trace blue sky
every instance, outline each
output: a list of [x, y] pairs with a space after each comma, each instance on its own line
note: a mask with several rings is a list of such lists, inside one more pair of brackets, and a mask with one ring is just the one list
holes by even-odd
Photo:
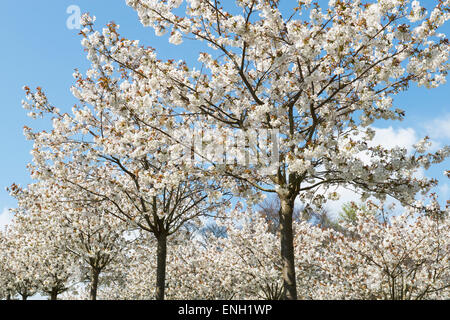
[[[157, 48], [158, 54], [161, 58], [187, 59], [192, 58], [189, 42], [181, 47], [176, 47], [170, 44], [164, 39], [155, 37], [151, 29], [142, 27], [137, 18], [137, 13], [125, 5], [125, 0], [30, 0], [14, 1], [10, 0], [0, 3], [0, 38], [3, 44], [0, 53], [1, 74], [0, 81], [1, 108], [0, 125], [0, 215], [5, 208], [15, 207], [15, 201], [4, 189], [14, 182], [23, 186], [31, 182], [25, 165], [31, 160], [30, 151], [32, 144], [23, 137], [22, 130], [24, 124], [33, 128], [45, 127], [48, 123], [30, 120], [21, 106], [21, 100], [25, 97], [22, 88], [25, 84], [33, 88], [40, 86], [44, 89], [53, 105], [63, 109], [69, 108], [76, 103], [69, 90], [73, 82], [72, 74], [75, 67], [84, 72], [88, 64], [81, 46], [78, 31], [68, 29], [66, 23], [69, 15], [66, 11], [69, 6], [76, 5], [80, 7], [82, 12], [89, 12], [97, 17], [96, 27], [100, 28], [112, 20], [121, 26], [120, 31], [126, 38], [139, 39], [145, 44]], [[408, 145], [427, 134], [440, 145], [450, 144], [450, 84], [431, 90], [413, 87], [395, 100], [397, 105], [408, 111], [404, 122], [375, 122], [375, 127], [385, 129], [380, 131], [380, 140], [392, 144]], [[445, 200], [450, 198], [449, 184], [443, 176], [443, 171], [450, 168], [450, 160], [426, 172], [426, 176], [440, 178], [443, 183], [438, 191]], [[450, 27], [448, 23], [440, 32], [450, 35]]]

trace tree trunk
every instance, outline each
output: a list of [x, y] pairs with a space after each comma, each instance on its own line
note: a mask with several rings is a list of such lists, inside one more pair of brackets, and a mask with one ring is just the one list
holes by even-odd
[[280, 218], [280, 228], [281, 250], [281, 255], [283, 263], [283, 283], [284, 289], [283, 298], [286, 300], [297, 300], [297, 293], [295, 271], [295, 263], [293, 239], [293, 214], [295, 198], [284, 198], [280, 197], [280, 203], [281, 205], [279, 214]]
[[50, 293], [50, 300], [57, 300], [58, 293], [58, 289], [57, 288], [53, 288], [51, 292]]
[[11, 300], [11, 295], [9, 292], [6, 297], [6, 300]]
[[97, 294], [99, 278], [100, 271], [96, 268], [92, 268], [91, 273], [91, 278], [90, 297], [91, 300], [97, 300]]
[[165, 290], [166, 267], [167, 251], [167, 233], [163, 232], [157, 236], [157, 268], [156, 273], [157, 271], [156, 280], [156, 300], [164, 300]]

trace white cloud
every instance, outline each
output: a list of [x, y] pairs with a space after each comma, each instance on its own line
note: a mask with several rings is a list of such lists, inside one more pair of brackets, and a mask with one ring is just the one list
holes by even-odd
[[5, 208], [0, 214], [0, 230], [4, 230], [4, 229], [9, 223], [12, 219], [13, 218], [13, 214], [8, 210], [10, 209]]
[[412, 128], [403, 128], [395, 129], [392, 127], [385, 128], [381, 128], [371, 127], [376, 133], [374, 139], [368, 144], [371, 146], [375, 146], [380, 145], [386, 148], [391, 149], [397, 147], [406, 148], [410, 153], [413, 149], [413, 145], [418, 142], [416, 131]]
[[447, 113], [447, 114], [433, 120], [427, 123], [425, 126], [427, 133], [432, 139], [440, 141], [446, 140], [450, 140], [450, 113]]

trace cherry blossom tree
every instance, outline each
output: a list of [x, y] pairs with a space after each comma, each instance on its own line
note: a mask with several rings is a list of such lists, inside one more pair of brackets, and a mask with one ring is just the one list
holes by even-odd
[[[71, 194], [69, 189], [60, 184], [49, 184], [43, 181], [28, 186], [25, 190], [17, 187], [12, 187], [12, 193], [18, 201], [18, 207], [27, 212], [39, 212], [38, 217], [42, 220], [36, 228], [36, 234], [44, 232], [42, 225], [46, 226], [51, 237], [55, 240], [55, 235], [59, 235], [59, 245], [62, 251], [60, 257], [67, 260], [67, 264], [75, 264], [81, 269], [87, 269], [89, 283], [90, 299], [96, 300], [101, 273], [108, 272], [115, 272], [109, 268], [115, 262], [126, 266], [124, 251], [128, 250], [127, 232], [130, 226], [106, 212], [103, 207], [104, 203], [96, 201], [89, 193], [80, 191], [77, 195]], [[78, 276], [82, 277], [80, 269]]]
[[67, 221], [63, 224], [66, 228], [73, 230], [72, 239], [67, 248], [71, 253], [80, 259], [83, 266], [89, 270], [90, 293], [89, 296], [91, 300], [96, 300], [101, 278], [101, 274], [105, 274], [109, 277], [113, 277], [117, 273], [116, 268], [126, 268], [128, 264], [127, 261], [126, 253], [129, 248], [129, 242], [126, 238], [127, 234], [127, 226], [120, 220], [108, 214], [100, 207], [87, 207], [83, 206], [75, 209], [71, 216], [67, 216], [62, 217]]
[[75, 282], [78, 269], [74, 257], [68, 252], [64, 246], [66, 242], [63, 234], [56, 223], [47, 217], [44, 217], [40, 212], [32, 214], [23, 215], [17, 215], [17, 220], [13, 227], [18, 234], [25, 240], [32, 251], [28, 253], [30, 261], [31, 270], [38, 287], [38, 293], [46, 295], [52, 300], [57, 300], [59, 295], [68, 290], [71, 285]]
[[5, 299], [10, 300], [13, 294], [11, 292], [12, 289], [10, 285], [12, 276], [8, 270], [7, 240], [6, 237], [2, 231], [0, 231], [0, 289], [0, 299]]
[[37, 279], [35, 277], [35, 260], [30, 259], [33, 257], [31, 245], [22, 239], [22, 235], [8, 228], [6, 234], [5, 251], [3, 254], [5, 257], [4, 261], [7, 263], [4, 266], [8, 278], [7, 281], [7, 290], [8, 298], [12, 298], [19, 294], [22, 300], [26, 300], [31, 296], [38, 292], [39, 286]]
[[[56, 300], [59, 295], [65, 292], [73, 285], [79, 282], [81, 269], [78, 256], [74, 254], [73, 248], [81, 245], [77, 244], [83, 240], [94, 242], [99, 231], [111, 226], [106, 223], [97, 223], [94, 227], [88, 217], [80, 215], [80, 207], [76, 207], [76, 203], [68, 201], [67, 197], [62, 201], [58, 198], [61, 194], [59, 185], [40, 182], [29, 185], [27, 189], [23, 189], [13, 184], [9, 189], [10, 193], [15, 197], [18, 203], [18, 208], [13, 210], [16, 214], [10, 227], [10, 236], [13, 241], [9, 243], [11, 255], [15, 253], [17, 246], [24, 245], [26, 251], [24, 263], [28, 264], [26, 268], [30, 270], [30, 276], [38, 285], [38, 291], [49, 296], [51, 300]], [[84, 234], [86, 240], [78, 232], [82, 225], [86, 229], [90, 227], [97, 228], [89, 234]], [[75, 212], [78, 219], [77, 223], [69, 219]], [[85, 243], [85, 250], [93, 249]], [[116, 231], [108, 230], [108, 236]], [[22, 249], [17, 251], [20, 253]]]
[[14, 293], [18, 294], [25, 300], [39, 292], [49, 296], [51, 300], [56, 300], [58, 295], [65, 292], [73, 279], [75, 265], [73, 260], [61, 245], [62, 241], [60, 234], [56, 233], [54, 229], [50, 227], [53, 223], [43, 219], [37, 214], [26, 214], [16, 213], [13, 220], [7, 231], [7, 236], [5, 245], [6, 257], [6, 270], [9, 283], [6, 287], [9, 294], [14, 295]]
[[[107, 156], [91, 148], [88, 158], [83, 154], [76, 154], [80, 150], [70, 150], [77, 159], [72, 162], [63, 162], [61, 158], [57, 158], [54, 164], [49, 168], [42, 168], [48, 164], [39, 163], [40, 169], [33, 168], [33, 176], [46, 181], [56, 181], [64, 184], [67, 192], [74, 194], [78, 203], [91, 203], [87, 209], [83, 208], [79, 218], [71, 216], [65, 218], [77, 221], [82, 218], [85, 209], [88, 214], [99, 213], [100, 227], [108, 220], [102, 216], [109, 215], [117, 219], [121, 222], [151, 233], [157, 240], [158, 245], [157, 256], [156, 299], [164, 299], [167, 250], [167, 238], [178, 231], [185, 223], [198, 221], [199, 216], [207, 214], [217, 206], [217, 201], [209, 201], [208, 192], [215, 196], [220, 186], [209, 184], [210, 188], [199, 179], [192, 175], [186, 174], [182, 168], [174, 168], [172, 172], [166, 164], [147, 161], [141, 156], [137, 159], [128, 159], [128, 152], [124, 151], [124, 159], [120, 161], [116, 154]], [[56, 145], [57, 149], [67, 149], [69, 142], [76, 146], [79, 142], [67, 139], [65, 144]], [[96, 262], [90, 263], [96, 269], [100, 269]], [[53, 152], [57, 152], [53, 144]], [[59, 199], [66, 200], [66, 196]], [[110, 236], [118, 234], [113, 232]], [[40, 139], [36, 137], [36, 142]]]
[[[202, 172], [191, 167], [189, 163], [181, 160], [186, 158], [186, 152], [165, 135], [164, 130], [181, 132], [188, 124], [175, 121], [166, 108], [153, 105], [148, 100], [152, 85], [148, 83], [143, 86], [140, 81], [128, 82], [126, 74], [121, 66], [113, 66], [100, 55], [90, 51], [88, 55], [93, 67], [87, 71], [85, 79], [78, 71], [74, 75], [78, 83], [71, 89], [82, 105], [75, 106], [69, 115], [50, 105], [41, 87], [34, 93], [26, 87], [28, 101], [24, 101], [25, 108], [32, 109], [29, 115], [33, 117], [47, 115], [52, 118], [53, 125], [51, 131], [32, 132], [31, 128], [25, 127], [25, 135], [34, 142], [33, 163], [29, 165], [32, 178], [44, 182], [47, 187], [53, 184], [60, 186], [53, 196], [53, 201], [79, 203], [87, 203], [92, 210], [87, 211], [113, 216], [126, 224], [152, 234], [157, 241], [156, 299], [164, 299], [167, 256], [167, 239], [187, 223], [199, 223], [199, 217], [220, 212], [220, 205], [226, 205], [228, 199], [220, 192], [224, 186], [224, 179], [211, 179]], [[134, 110], [144, 111], [150, 117], [146, 126], [137, 119]], [[112, 24], [102, 31], [113, 40], [116, 35]], [[89, 39], [82, 42], [88, 48]]]

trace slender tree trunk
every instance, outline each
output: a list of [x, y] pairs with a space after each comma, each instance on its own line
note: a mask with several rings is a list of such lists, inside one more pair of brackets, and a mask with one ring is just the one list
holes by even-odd
[[6, 300], [11, 300], [11, 295], [9, 292], [6, 297]]
[[286, 300], [297, 300], [297, 293], [295, 271], [295, 263], [293, 239], [293, 214], [295, 197], [291, 198], [286, 198], [280, 197], [280, 203], [281, 205], [279, 214], [280, 218], [280, 228], [281, 250], [281, 255], [283, 263], [283, 281], [284, 291], [283, 298]]
[[57, 288], [53, 288], [51, 292], [50, 293], [50, 300], [57, 300], [58, 293], [58, 289]]
[[166, 265], [167, 253], [167, 235], [164, 231], [157, 236], [157, 267], [156, 274], [157, 272], [156, 279], [156, 300], [164, 300], [165, 292]]
[[29, 295], [24, 295], [26, 294], [22, 295], [22, 300], [25, 300], [23, 301], [27, 300], [28, 296]]
[[93, 267], [91, 271], [91, 278], [90, 297], [91, 300], [97, 300], [98, 283], [99, 281], [100, 270], [97, 270], [99, 269]]

